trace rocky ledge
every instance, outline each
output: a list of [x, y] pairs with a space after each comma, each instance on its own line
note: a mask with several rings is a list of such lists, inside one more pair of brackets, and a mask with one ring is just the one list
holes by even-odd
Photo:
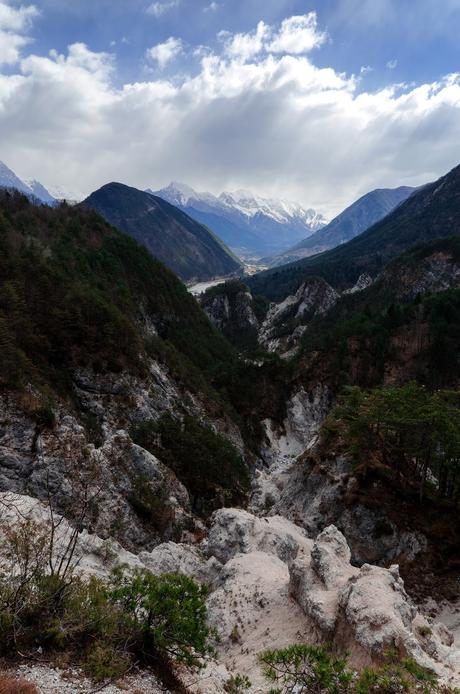
[[[196, 547], [170, 542], [161, 544], [150, 552], [144, 551], [137, 555], [126, 551], [115, 542], [109, 548], [106, 541], [85, 532], [79, 538], [76, 554], [78, 570], [85, 574], [105, 576], [118, 563], [146, 567], [157, 574], [175, 570], [207, 583], [209, 587], [207, 602], [209, 619], [219, 635], [217, 655], [198, 676], [183, 672], [183, 680], [193, 692], [219, 693], [232, 673], [247, 674], [252, 682], [252, 694], [266, 692], [266, 685], [259, 667], [258, 656], [264, 649], [282, 647], [296, 643], [321, 643], [333, 639], [338, 654], [348, 653], [351, 666], [379, 665], [387, 648], [395, 648], [401, 657], [408, 656], [450, 684], [460, 684], [460, 651], [453, 647], [454, 636], [444, 625], [419, 613], [407, 594], [396, 564], [387, 569], [366, 564], [359, 568], [350, 564], [350, 551], [344, 536], [332, 525], [323, 530], [315, 540], [308, 538], [304, 530], [281, 516], [258, 517], [239, 509], [220, 509], [212, 516], [208, 536]], [[14, 522], [14, 513], [46, 519], [47, 508], [39, 502], [26, 497], [5, 498], [3, 494], [4, 521]], [[67, 531], [65, 522], [59, 527], [64, 538]]]

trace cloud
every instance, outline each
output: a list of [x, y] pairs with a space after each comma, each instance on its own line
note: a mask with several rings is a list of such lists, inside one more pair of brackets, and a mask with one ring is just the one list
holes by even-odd
[[219, 38], [224, 42], [225, 48], [225, 52], [229, 57], [247, 60], [255, 56], [264, 49], [266, 40], [270, 37], [270, 27], [260, 20], [255, 31], [247, 33], [232, 34], [228, 32], [223, 31], [219, 33]]
[[262, 21], [259, 22], [255, 31], [246, 33], [233, 34], [223, 31], [219, 35], [220, 39], [224, 42], [226, 55], [247, 60], [263, 52], [267, 53], [304, 54], [321, 45], [326, 40], [326, 33], [318, 31], [316, 12], [311, 12], [305, 15], [293, 16], [283, 20], [280, 27], [276, 30]]
[[267, 50], [272, 52], [279, 53], [300, 54], [307, 53], [319, 46], [326, 40], [326, 33], [318, 31], [317, 22], [317, 17], [315, 12], [311, 12], [306, 15], [300, 16], [294, 16], [283, 20], [281, 27], [278, 33], [274, 35], [272, 42], [267, 46]]
[[148, 59], [156, 63], [160, 69], [164, 69], [166, 65], [172, 61], [182, 53], [183, 49], [183, 42], [179, 38], [170, 37], [165, 42], [158, 44], [147, 50], [146, 55]]
[[25, 35], [30, 28], [34, 19], [39, 15], [39, 11], [34, 5], [24, 6], [17, 8], [10, 6], [4, 2], [0, 2], [0, 64], [13, 64], [18, 62], [22, 48], [30, 43], [31, 39]]
[[364, 76], [365, 75], [370, 73], [373, 72], [373, 67], [366, 65], [368, 66], [361, 66], [360, 70], [360, 74]]
[[387, 68], [391, 70], [393, 70], [397, 67], [398, 63], [398, 60], [396, 59], [392, 59], [386, 63]]
[[[268, 51], [268, 46], [283, 33], [283, 24], [271, 28], [264, 24], [243, 35], [227, 34], [216, 50], [201, 50], [193, 59], [193, 73], [174, 74], [168, 79], [158, 77], [122, 84], [112, 55], [96, 52], [81, 43], [73, 44], [65, 54], [53, 52], [46, 56], [30, 55], [20, 61], [17, 68], [0, 74], [0, 149], [3, 159], [24, 178], [40, 178], [44, 183], [82, 189], [87, 193], [110, 180], [120, 180], [141, 188], [156, 188], [174, 179], [184, 180], [198, 189], [219, 192], [224, 189], [246, 188], [265, 195], [296, 199], [332, 215], [371, 188], [423, 183], [438, 176], [458, 163], [460, 134], [460, 76], [456, 73], [430, 83], [365, 91], [359, 79], [330, 67], [317, 67], [310, 53], [297, 53], [298, 45], [290, 44], [292, 53]], [[171, 37], [173, 51], [184, 49], [180, 40]], [[160, 64], [162, 55], [158, 49], [150, 58]]]
[[181, 0], [164, 0], [155, 2], [148, 6], [147, 10], [146, 10], [148, 14], [151, 14], [158, 18], [159, 17], [180, 5]]

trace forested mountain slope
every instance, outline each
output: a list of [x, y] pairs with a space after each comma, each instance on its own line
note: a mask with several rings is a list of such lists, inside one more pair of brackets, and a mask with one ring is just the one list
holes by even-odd
[[82, 204], [99, 212], [108, 222], [134, 238], [148, 249], [152, 255], [163, 262], [180, 277], [184, 280], [204, 280], [239, 272], [242, 266], [240, 262], [226, 246], [207, 228], [161, 198], [119, 183], [110, 183], [90, 195]]
[[460, 165], [437, 181], [424, 187], [410, 197], [382, 220], [354, 239], [334, 249], [316, 256], [260, 273], [248, 280], [248, 284], [253, 294], [261, 294], [274, 301], [279, 301], [294, 293], [303, 281], [312, 276], [320, 276], [336, 289], [344, 289], [354, 285], [362, 273], [369, 273], [373, 278], [377, 275], [387, 261], [418, 243], [441, 237], [456, 235], [460, 233]]
[[271, 264], [278, 266], [298, 259], [315, 255], [336, 247], [354, 238], [379, 221], [392, 211], [395, 207], [408, 198], [417, 189], [404, 186], [394, 189], [377, 189], [370, 192], [360, 198], [342, 212], [325, 226], [272, 260]]

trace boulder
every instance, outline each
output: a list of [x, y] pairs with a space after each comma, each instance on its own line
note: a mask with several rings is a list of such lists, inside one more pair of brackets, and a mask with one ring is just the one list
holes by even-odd
[[302, 529], [280, 516], [259, 518], [245, 511], [238, 509], [223, 508], [214, 513], [211, 520], [211, 527], [203, 548], [208, 556], [213, 556], [224, 564], [239, 554], [258, 551], [277, 556], [281, 561], [288, 563], [292, 561], [300, 554], [310, 554], [312, 543]]

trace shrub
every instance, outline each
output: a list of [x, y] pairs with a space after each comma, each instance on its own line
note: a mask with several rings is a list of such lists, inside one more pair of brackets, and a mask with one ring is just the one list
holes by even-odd
[[286, 692], [326, 694], [340, 694], [352, 691], [352, 683], [353, 673], [347, 669], [345, 661], [336, 658], [324, 647], [305, 645], [295, 645], [275, 651], [271, 650], [264, 652], [260, 657], [264, 673], [268, 680], [278, 686], [272, 691], [280, 694]]
[[159, 422], [145, 422], [130, 431], [134, 442], [149, 450], [160, 458], [167, 466], [171, 468], [190, 493], [195, 511], [205, 516], [223, 505], [239, 505], [249, 490], [249, 474], [244, 462], [235, 447], [226, 439], [192, 417], [188, 416], [181, 422], [168, 415], [164, 415]]
[[322, 646], [296, 645], [275, 651], [267, 651], [260, 656], [265, 676], [277, 686], [270, 690], [270, 694], [287, 694], [291, 692], [298, 694], [400, 694], [404, 693], [437, 694], [459, 694], [459, 690], [453, 689], [448, 686], [439, 684], [435, 675], [420, 666], [410, 658], [399, 660], [396, 652], [390, 651], [385, 654], [385, 664], [376, 669], [366, 668], [359, 674], [348, 668], [346, 661], [334, 657], [327, 648]]
[[35, 684], [31, 683], [24, 679], [17, 679], [12, 677], [2, 676], [0, 674], [0, 694], [38, 694], [38, 690]]
[[132, 658], [130, 654], [122, 651], [117, 651], [109, 644], [102, 642], [96, 642], [91, 649], [84, 661], [83, 666], [84, 670], [94, 681], [99, 682], [109, 679], [116, 679], [121, 677], [126, 674], [132, 665]]
[[199, 666], [199, 658], [211, 652], [208, 642], [211, 633], [206, 622], [206, 608], [204, 600], [207, 592], [206, 587], [199, 584], [189, 577], [176, 574], [168, 574], [156, 576], [145, 570], [126, 571], [118, 568], [113, 574], [112, 584], [109, 591], [109, 600], [114, 604], [119, 606], [128, 617], [136, 649], [140, 652], [146, 654], [158, 655], [193, 666]]
[[400, 694], [400, 692], [413, 692], [417, 691], [429, 694], [442, 691], [438, 685], [436, 676], [416, 664], [414, 660], [406, 658], [399, 662], [395, 655], [390, 653], [386, 657], [388, 662], [377, 670], [367, 668], [362, 672], [356, 684], [355, 689], [356, 694]]
[[238, 675], [231, 676], [224, 685], [224, 691], [228, 694], [242, 694], [251, 688], [251, 682], [247, 676], [236, 674]]
[[167, 492], [165, 489], [158, 491], [153, 490], [149, 479], [145, 476], [141, 475], [134, 480], [132, 491], [128, 499], [138, 517], [150, 525], [162, 535], [173, 522], [175, 516], [174, 510], [168, 499]]
[[146, 570], [130, 571], [118, 567], [107, 583], [93, 576], [88, 581], [76, 576], [73, 571], [56, 572], [49, 553], [51, 526], [24, 519], [6, 535], [2, 555], [4, 559], [0, 576], [0, 655], [11, 656], [33, 652], [39, 647], [48, 655], [63, 654], [81, 664], [86, 673], [98, 681], [119, 677], [132, 667], [132, 662], [149, 663], [168, 670], [173, 662], [182, 662], [191, 667], [199, 666], [201, 657], [211, 652], [209, 642], [211, 634], [206, 622], [205, 588], [189, 578], [173, 574], [155, 576]]

